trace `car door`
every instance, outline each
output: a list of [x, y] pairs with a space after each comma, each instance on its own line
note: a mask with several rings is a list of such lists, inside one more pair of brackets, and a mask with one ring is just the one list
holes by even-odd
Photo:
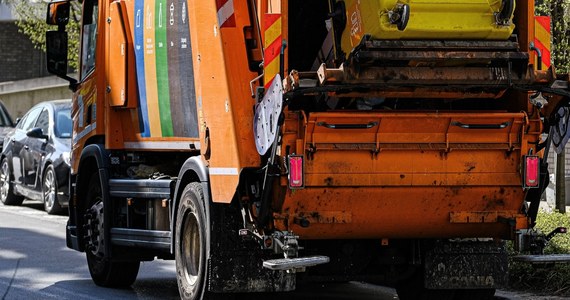
[[17, 185], [24, 185], [26, 180], [24, 171], [26, 162], [26, 156], [28, 156], [28, 150], [26, 145], [28, 137], [27, 137], [26, 133], [35, 123], [42, 109], [41, 107], [35, 107], [30, 110], [19, 122], [13, 135], [9, 140], [11, 151], [11, 156], [9, 153], [8, 158], [11, 162], [13, 170], [14, 182]]
[[24, 173], [25, 171], [25, 183], [28, 188], [41, 191], [42, 164], [49, 147], [51, 146], [48, 142], [50, 135], [50, 109], [46, 106], [39, 115], [36, 122], [29, 130], [40, 128], [43, 135], [47, 136], [47, 138], [28, 135], [27, 141], [24, 147], [28, 146], [27, 151]]

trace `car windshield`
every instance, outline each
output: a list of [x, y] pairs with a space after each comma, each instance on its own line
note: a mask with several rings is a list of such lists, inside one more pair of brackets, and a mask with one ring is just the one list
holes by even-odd
[[72, 133], [72, 122], [70, 116], [70, 109], [68, 108], [62, 108], [64, 109], [57, 110], [55, 114], [55, 134], [57, 137], [64, 138], [70, 138]]

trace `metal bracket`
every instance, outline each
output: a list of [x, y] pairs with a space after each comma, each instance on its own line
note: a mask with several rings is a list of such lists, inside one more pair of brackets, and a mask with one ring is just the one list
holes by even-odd
[[534, 255], [540, 255], [544, 254], [544, 249], [552, 238], [558, 234], [568, 233], [566, 227], [558, 227], [546, 235], [544, 233], [534, 230], [529, 230], [519, 231], [516, 239], [515, 240], [515, 250], [519, 252], [523, 252], [527, 251]]
[[262, 249], [269, 249], [273, 250], [277, 254], [283, 254], [285, 258], [293, 258], [298, 256], [298, 251], [303, 248], [298, 246], [298, 237], [291, 232], [285, 232], [277, 231], [269, 235], [261, 235], [256, 231], [247, 228], [243, 228], [238, 231], [239, 236], [243, 238], [255, 240], [260, 243]]

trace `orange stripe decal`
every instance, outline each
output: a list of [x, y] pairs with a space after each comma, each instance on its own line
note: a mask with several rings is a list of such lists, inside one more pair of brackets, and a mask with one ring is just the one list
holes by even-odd
[[144, 46], [145, 52], [144, 60], [145, 64], [146, 87], [147, 95], [147, 103], [149, 118], [150, 131], [151, 137], [162, 137], [158, 100], [158, 90], [156, 78], [156, 65], [155, 32], [155, 0], [145, 1], [146, 5], [144, 12], [145, 16], [144, 21], [144, 36], [145, 42]]

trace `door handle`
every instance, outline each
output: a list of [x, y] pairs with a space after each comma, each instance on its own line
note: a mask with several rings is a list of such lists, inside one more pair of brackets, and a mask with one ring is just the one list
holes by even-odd
[[378, 125], [378, 122], [370, 122], [366, 124], [331, 124], [324, 122], [319, 122], [315, 125], [325, 127], [331, 129], [368, 129], [374, 127]]
[[25, 144], [24, 149], [29, 150], [29, 146], [27, 144], [26, 146]]
[[455, 121], [451, 123], [451, 125], [467, 129], [503, 129], [510, 125], [510, 122], [506, 122], [498, 124], [467, 124]]

